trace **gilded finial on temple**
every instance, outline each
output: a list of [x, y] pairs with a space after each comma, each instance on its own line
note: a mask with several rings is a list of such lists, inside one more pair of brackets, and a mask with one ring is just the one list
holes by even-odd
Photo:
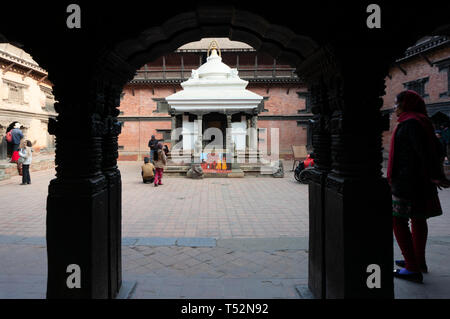
[[210, 43], [209, 48], [207, 53], [207, 57], [211, 56], [210, 55], [210, 51], [215, 50], [217, 51], [219, 56], [221, 57], [221, 52], [217, 42], [214, 40]]

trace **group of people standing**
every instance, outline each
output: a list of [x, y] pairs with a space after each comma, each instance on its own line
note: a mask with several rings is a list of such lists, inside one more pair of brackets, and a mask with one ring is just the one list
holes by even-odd
[[30, 166], [32, 161], [32, 153], [33, 153], [31, 141], [25, 139], [22, 130], [20, 129], [21, 125], [20, 123], [16, 122], [13, 127], [13, 128], [7, 131], [6, 138], [7, 143], [11, 145], [11, 149], [12, 153], [10, 163], [17, 163], [18, 170], [20, 175], [22, 175], [22, 183], [19, 185], [26, 185], [31, 184], [30, 170]]
[[143, 179], [143, 183], [154, 183], [155, 187], [162, 185], [162, 180], [164, 169], [166, 165], [167, 161], [167, 155], [169, 151], [167, 146], [165, 146], [157, 140], [153, 134], [148, 144], [150, 151], [150, 158], [146, 157], [144, 159], [144, 165], [142, 165], [142, 169], [141, 174]]

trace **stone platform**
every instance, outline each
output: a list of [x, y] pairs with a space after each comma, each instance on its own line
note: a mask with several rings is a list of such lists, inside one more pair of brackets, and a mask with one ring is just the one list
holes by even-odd
[[[273, 170], [271, 166], [270, 167], [270, 162], [263, 159], [255, 159], [250, 162], [249, 157], [244, 158], [242, 163], [233, 164], [233, 169], [221, 172], [222, 171], [204, 171], [204, 178], [230, 178], [249, 177], [247, 176], [256, 177], [273, 177]], [[187, 176], [187, 172], [188, 172], [192, 164], [186, 163], [175, 163], [169, 159], [168, 163], [164, 170], [165, 176]], [[292, 161], [288, 161], [288, 162], [292, 163]]]
[[[50, 169], [55, 167], [54, 154], [46, 154], [48, 153], [40, 154], [33, 154], [32, 163], [30, 167], [30, 172], [34, 172], [39, 171]], [[0, 163], [0, 181], [9, 179], [13, 176], [18, 176], [19, 174], [17, 167], [17, 163], [11, 163], [7, 160], [2, 160]]]

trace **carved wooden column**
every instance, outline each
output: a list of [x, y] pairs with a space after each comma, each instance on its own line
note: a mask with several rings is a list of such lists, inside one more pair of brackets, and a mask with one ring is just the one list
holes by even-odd
[[[393, 248], [391, 203], [389, 186], [381, 173], [382, 151], [382, 125], [380, 109], [382, 105], [381, 97], [384, 93], [384, 75], [383, 68], [389, 64], [380, 60], [378, 65], [371, 59], [367, 59], [373, 62], [363, 72], [349, 66], [343, 69], [342, 74], [329, 79], [328, 92], [329, 105], [332, 112], [331, 123], [331, 140], [332, 172], [326, 176], [325, 201], [325, 247], [326, 269], [326, 298], [393, 298]], [[368, 278], [372, 273], [373, 264], [381, 270], [379, 274], [381, 286], [374, 288], [367, 284]], [[364, 90], [360, 84], [364, 82]]]
[[109, 230], [108, 234], [109, 254], [109, 297], [114, 298], [119, 291], [122, 283], [121, 266], [121, 196], [122, 192], [121, 175], [117, 167], [118, 149], [118, 136], [121, 131], [121, 125], [117, 119], [119, 112], [117, 108], [120, 102], [120, 87], [109, 87], [106, 91], [105, 119], [106, 129], [103, 137], [102, 144], [103, 159], [102, 164], [102, 171], [106, 179], [107, 185], [108, 203], [107, 201], [108, 211], [108, 222]]
[[[61, 78], [54, 90], [59, 102], [54, 105], [59, 115], [56, 120], [49, 120], [49, 133], [56, 136], [55, 162], [56, 166], [56, 178], [50, 182], [47, 200], [46, 232], [48, 265], [47, 298], [109, 298], [108, 279], [108, 220], [106, 180], [102, 172], [102, 136], [104, 135], [105, 125], [99, 113], [94, 112], [95, 99], [87, 86], [82, 86], [80, 81]], [[77, 282], [68, 278], [71, 274], [80, 279], [80, 286], [72, 287], [71, 282]]]
[[334, 63], [328, 51], [324, 48], [320, 50], [306, 63], [297, 72], [303, 75], [309, 85], [309, 92], [311, 108], [313, 114], [313, 121], [311, 125], [312, 135], [312, 145], [315, 156], [314, 160], [315, 164], [314, 169], [306, 171], [309, 190], [309, 246], [308, 255], [309, 259], [308, 276], [308, 288], [316, 298], [326, 298], [326, 278], [325, 267], [326, 263], [325, 248], [325, 183], [326, 177], [331, 167], [331, 157], [330, 114], [327, 96], [327, 87], [324, 79], [324, 75], [333, 74], [337, 72]]
[[316, 298], [325, 298], [325, 285], [326, 281], [325, 268], [326, 260], [325, 251], [325, 180], [331, 166], [330, 138], [329, 123], [329, 109], [326, 97], [326, 88], [325, 84], [321, 79], [317, 79], [310, 87], [313, 118], [312, 131], [312, 143], [313, 147], [315, 166], [314, 170], [310, 171], [308, 175], [309, 183], [309, 256], [308, 287]]
[[111, 52], [108, 56], [101, 60], [102, 69], [97, 70], [98, 77], [98, 81], [95, 86], [98, 111], [102, 113], [105, 125], [105, 129], [102, 141], [102, 172], [106, 179], [108, 223], [108, 260], [109, 270], [108, 275], [109, 281], [109, 298], [115, 298], [121, 288], [122, 280], [122, 269], [121, 254], [122, 238], [121, 228], [122, 218], [121, 211], [122, 207], [121, 202], [122, 188], [121, 175], [117, 165], [118, 151], [118, 136], [121, 132], [121, 123], [117, 120], [117, 116], [121, 113], [118, 109], [123, 86], [127, 81], [131, 79], [134, 73], [134, 69], [119, 57]]

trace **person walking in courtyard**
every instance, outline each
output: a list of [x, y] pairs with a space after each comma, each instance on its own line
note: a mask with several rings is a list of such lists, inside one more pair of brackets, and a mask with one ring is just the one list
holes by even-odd
[[163, 150], [163, 145], [159, 142], [156, 146], [156, 150], [154, 156], [154, 164], [156, 173], [155, 174], [155, 178], [154, 183], [156, 188], [159, 185], [163, 185], [162, 183], [162, 179], [164, 168], [166, 164], [167, 158], [164, 151]]
[[148, 157], [145, 157], [144, 160], [144, 165], [141, 166], [142, 170], [141, 174], [143, 179], [143, 183], [147, 184], [148, 183], [153, 183], [155, 178], [155, 168], [153, 164], [151, 163], [150, 162]]
[[[426, 244], [428, 233], [427, 218], [442, 215], [442, 210], [436, 188], [449, 187], [450, 183], [446, 178], [443, 169], [444, 154], [439, 141], [435, 135], [433, 126], [427, 114], [426, 107], [422, 97], [412, 90], [406, 90], [397, 95], [395, 111], [398, 117], [398, 123], [392, 135], [389, 157], [387, 177], [392, 191], [393, 225], [394, 234], [405, 260], [396, 260], [396, 265], [403, 268], [394, 270], [394, 276], [417, 282], [423, 282], [423, 274], [428, 271], [425, 255]], [[411, 222], [411, 230], [408, 226]]]
[[19, 154], [22, 159], [23, 157], [22, 168], [22, 183], [19, 185], [24, 185], [31, 184], [30, 172], [29, 171], [32, 160], [32, 145], [31, 141], [27, 140], [26, 140], [24, 144], [24, 147], [19, 150]]
[[150, 140], [149, 141], [148, 146], [150, 149], [150, 160], [153, 164], [154, 160], [154, 156], [156, 149], [157, 143], [158, 145], [158, 140], [155, 139], [155, 135], [152, 135]]

